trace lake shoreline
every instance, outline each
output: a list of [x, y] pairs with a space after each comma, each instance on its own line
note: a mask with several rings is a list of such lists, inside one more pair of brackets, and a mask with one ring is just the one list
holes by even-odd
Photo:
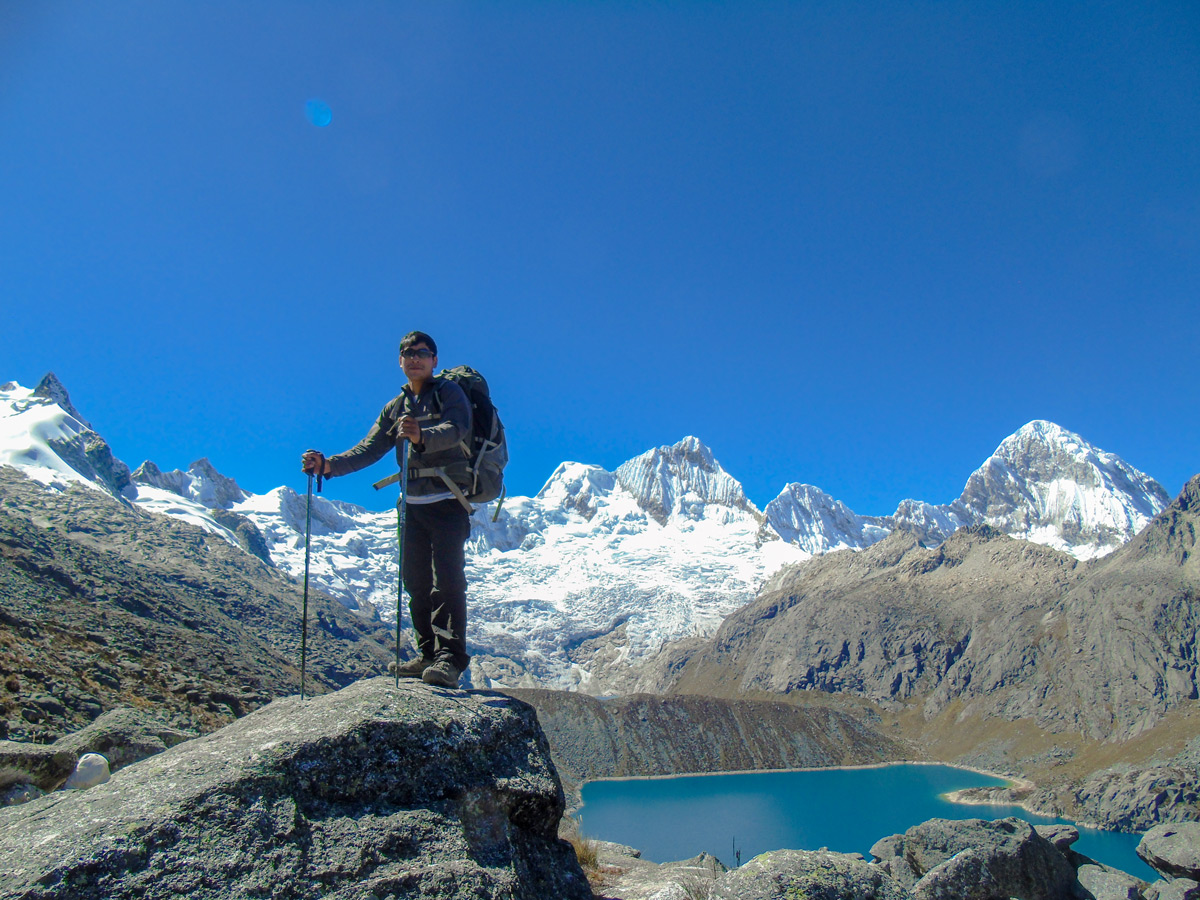
[[[1037, 807], [1028, 803], [1021, 797], [1013, 794], [1030, 794], [1038, 788], [1035, 782], [1021, 776], [999, 773], [972, 766], [931, 760], [895, 760], [886, 762], [833, 766], [816, 766], [770, 769], [735, 770], [717, 772], [673, 773], [658, 775], [633, 775], [590, 779], [579, 784], [578, 793], [581, 800], [583, 785], [595, 782], [614, 782], [777, 773], [874, 770], [897, 766], [942, 766], [1001, 780], [1004, 784], [989, 788], [969, 788], [946, 792], [939, 795], [954, 805], [988, 807], [1018, 807], [1030, 814], [1050, 818], [1063, 818], [1061, 812]], [[1075, 822], [1076, 827], [1097, 831], [1106, 831], [1100, 825], [1088, 822]], [[976, 792], [993, 790], [1010, 792], [1006, 797], [982, 796]], [[582, 806], [581, 802], [567, 811], [568, 816], [577, 813]]]
[[871, 770], [899, 766], [938, 766], [957, 769], [1005, 781], [1010, 786], [1034, 789], [1035, 784], [1019, 776], [997, 773], [970, 766], [931, 760], [894, 760], [885, 762], [830, 766], [817, 766], [738, 770], [724, 770], [717, 772], [696, 772], [641, 775], [615, 776], [589, 779], [581, 783], [612, 782], [703, 777], [717, 777], [729, 775], [830, 771], [848, 771]]

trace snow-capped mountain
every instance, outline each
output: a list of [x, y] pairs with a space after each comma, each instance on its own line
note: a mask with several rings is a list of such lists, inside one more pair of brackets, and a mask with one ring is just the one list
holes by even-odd
[[[1169, 501], [1161, 487], [1142, 473], [1050, 422], [1031, 422], [1006, 440], [970, 478], [960, 499], [941, 506], [905, 499], [891, 517], [862, 517], [815, 486], [791, 484], [761, 512], [746, 497], [742, 487], [695, 437], [648, 451], [611, 471], [583, 463], [563, 462], [535, 497], [513, 497], [475, 512], [468, 552], [474, 682], [504, 685], [536, 684], [604, 691], [612, 685], [611, 675], [670, 640], [711, 633], [730, 612], [750, 602], [767, 576], [782, 566], [837, 549], [862, 549], [902, 526], [934, 545], [963, 525], [986, 522], [1007, 533], [1088, 557], [1110, 551], [1141, 529]], [[288, 487], [251, 495], [202, 459], [185, 470], [163, 471], [148, 461], [132, 474], [74, 409], [62, 385], [50, 375], [33, 392], [12, 383], [0, 388], [0, 463], [15, 466], [52, 489], [77, 482], [149, 510], [181, 518], [220, 535], [295, 577], [303, 575], [306, 499]], [[311, 580], [347, 606], [394, 621], [397, 605], [395, 513], [378, 513], [314, 494], [312, 506]]]
[[937, 545], [960, 527], [985, 523], [1011, 536], [1049, 546], [1087, 560], [1108, 554], [1129, 540], [1169, 503], [1170, 498], [1159, 484], [1121, 459], [1051, 422], [1035, 420], [1008, 437], [969, 478], [962, 494], [953, 502], [937, 506], [912, 499], [901, 501], [892, 517], [862, 517], [821, 490], [808, 485], [791, 484], [765, 508], [768, 522], [785, 540], [794, 541], [813, 555], [842, 548], [863, 549], [899, 527], [913, 532], [927, 545]]
[[1086, 558], [1106, 555], [1129, 540], [1170, 503], [1170, 498], [1158, 483], [1117, 456], [1095, 447], [1076, 434], [1047, 421], [1033, 421], [1003, 441], [992, 456], [970, 476], [962, 494], [950, 509], [962, 522], [985, 522], [1001, 531]]
[[861, 549], [885, 537], [891, 529], [891, 523], [887, 519], [859, 516], [845, 504], [836, 500], [824, 491], [812, 485], [792, 483], [786, 486], [781, 494], [767, 505], [765, 512], [768, 524], [784, 540], [796, 544], [814, 556], [838, 549]]
[[53, 489], [62, 489], [71, 483], [98, 487], [118, 497], [131, 488], [129, 467], [114, 457], [109, 446], [72, 405], [65, 388], [51, 372], [32, 391], [12, 381], [0, 386], [0, 464], [18, 468], [31, 478]]
[[742, 485], [720, 467], [709, 449], [695, 437], [687, 437], [673, 447], [662, 447], [651, 450], [622, 464], [615, 472], [616, 479], [636, 500], [639, 506], [660, 524], [665, 524], [673, 517], [698, 519], [711, 514], [714, 508], [761, 517], [758, 511], [745, 496]]

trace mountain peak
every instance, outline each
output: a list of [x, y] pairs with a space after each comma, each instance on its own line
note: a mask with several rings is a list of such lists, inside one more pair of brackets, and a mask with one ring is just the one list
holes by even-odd
[[134, 472], [132, 478], [134, 482], [169, 491], [182, 497], [193, 500], [210, 509], [228, 509], [249, 496], [234, 480], [221, 474], [206, 457], [193, 462], [186, 472], [177, 469], [165, 473], [151, 461], [147, 460]]
[[622, 464], [615, 472], [616, 480], [634, 495], [640, 507], [662, 525], [673, 516], [695, 519], [701, 518], [707, 504], [750, 513], [757, 517], [761, 515], [745, 495], [742, 485], [722, 468], [708, 447], [695, 436], [687, 436], [676, 444], [652, 449]]
[[962, 494], [951, 509], [966, 522], [986, 521], [1005, 532], [1074, 553], [1081, 558], [1104, 555], [1131, 538], [1167, 505], [1170, 499], [1158, 483], [1117, 456], [1095, 446], [1078, 435], [1050, 421], [1034, 420], [1003, 440], [993, 455], [970, 476]]
[[537, 494], [536, 498], [546, 503], [574, 511], [590, 521], [596, 513], [601, 498], [608, 495], [616, 485], [615, 476], [601, 467], [574, 462], [562, 462]]
[[808, 484], [790, 483], [766, 508], [765, 513], [769, 524], [785, 541], [796, 544], [814, 555], [845, 548], [860, 549], [882, 538], [888, 531], [879, 520], [859, 516], [844, 503], [836, 500], [820, 488]]
[[71, 403], [64, 387], [53, 373], [48, 373], [33, 391], [9, 381], [0, 390], [0, 464], [11, 465], [42, 484], [64, 486], [70, 483], [79, 483], [108, 493], [123, 503], [128, 501], [127, 490], [130, 486], [128, 467], [114, 456], [110, 447], [91, 427]]
[[91, 425], [79, 412], [72, 403], [65, 387], [53, 372], [48, 372], [41, 380], [32, 392], [33, 396], [45, 399], [55, 403], [89, 430], [94, 430]]

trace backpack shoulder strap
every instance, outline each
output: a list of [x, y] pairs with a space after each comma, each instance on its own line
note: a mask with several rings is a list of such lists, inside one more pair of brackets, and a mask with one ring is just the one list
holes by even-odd
[[441, 391], [447, 380], [439, 375], [431, 379], [432, 385], [432, 401], [434, 412], [440, 416], [443, 411], [443, 403], [441, 395]]

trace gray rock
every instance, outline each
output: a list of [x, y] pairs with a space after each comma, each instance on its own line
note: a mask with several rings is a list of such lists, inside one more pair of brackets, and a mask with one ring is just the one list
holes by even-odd
[[35, 785], [26, 783], [13, 783], [4, 788], [0, 788], [0, 807], [18, 805], [44, 796], [45, 792]]
[[1079, 839], [1079, 832], [1076, 827], [1064, 824], [1055, 824], [1051, 825], [1035, 825], [1035, 832], [1048, 841], [1058, 850], [1065, 851]]
[[1143, 896], [1144, 900], [1200, 900], [1200, 883], [1186, 878], [1181, 878], [1170, 881], [1159, 881], [1152, 884], [1144, 891]]
[[443, 690], [376, 677], [302, 703], [296, 696], [279, 700], [205, 737], [189, 741], [118, 772], [108, 783], [84, 792], [64, 792], [0, 811], [0, 898], [37, 897], [42, 900], [209, 898], [420, 898], [590, 898], [591, 892], [569, 845], [555, 837], [565, 800], [532, 708], [500, 694]]
[[128, 707], [110, 710], [82, 729], [59, 739], [53, 746], [57, 749], [67, 750], [81, 756], [87, 753], [102, 754], [108, 761], [110, 770], [114, 772], [130, 764], [157, 754], [196, 735], [171, 727], [150, 712]]
[[1094, 864], [1086, 864], [1079, 867], [1076, 873], [1079, 884], [1087, 893], [1088, 900], [1142, 900], [1142, 892], [1146, 886], [1146, 882], [1120, 871], [1106, 866]]
[[903, 834], [880, 840], [870, 852], [895, 879], [913, 890], [913, 896], [929, 900], [936, 898], [1000, 898], [1019, 897], [1023, 900], [1050, 900], [1066, 896], [1075, 881], [1075, 870], [1066, 857], [1028, 823], [1014, 816], [989, 822], [981, 819], [955, 820], [933, 819], [909, 829]]
[[59, 787], [69, 776], [78, 762], [79, 754], [68, 749], [45, 745], [11, 741], [0, 741], [0, 787], [18, 784], [34, 784], [44, 791], [52, 791]]
[[780, 898], [804, 898], [808, 900], [909, 900], [909, 893], [879, 867], [849, 855], [826, 851], [780, 850], [759, 855], [740, 868], [732, 870], [717, 880], [711, 895], [714, 900], [776, 900]]
[[1085, 819], [1108, 829], [1136, 832], [1150, 829], [1157, 825], [1195, 819], [1200, 805], [1200, 776], [1194, 766], [1171, 765], [1095, 773], [1075, 790], [1075, 798]]
[[268, 565], [274, 567], [274, 562], [265, 538], [256, 524], [245, 516], [218, 507], [209, 511], [214, 521], [230, 530], [233, 534], [242, 548]]
[[1175, 825], [1158, 825], [1146, 832], [1136, 848], [1137, 855], [1166, 878], [1183, 878], [1200, 879], [1200, 823], [1191, 822]]

